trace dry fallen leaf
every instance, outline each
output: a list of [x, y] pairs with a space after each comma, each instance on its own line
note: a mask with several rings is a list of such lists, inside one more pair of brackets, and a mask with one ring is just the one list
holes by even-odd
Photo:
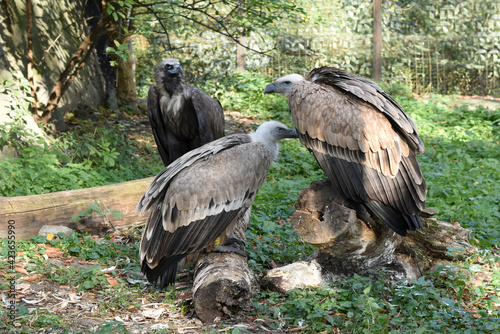
[[29, 274], [24, 267], [24, 265], [20, 264], [16, 264], [14, 265], [15, 267], [15, 271], [16, 271], [23, 274], [28, 275], [29, 275]]
[[28, 283], [19, 283], [21, 284], [16, 284], [16, 290], [25, 291], [31, 288], [31, 285]]
[[142, 315], [146, 318], [158, 319], [162, 314], [165, 310], [162, 308], [153, 309], [149, 308], [151, 309], [141, 309], [142, 313]]
[[106, 279], [110, 285], [114, 287], [118, 282], [116, 279], [112, 278], [106, 277]]
[[44, 253], [48, 258], [51, 258], [62, 257], [63, 253], [63, 252], [61, 249], [52, 247], [47, 245], [45, 250]]
[[40, 274], [36, 274], [26, 277], [21, 278], [21, 280], [27, 282], [31, 282], [36, 280], [42, 275]]

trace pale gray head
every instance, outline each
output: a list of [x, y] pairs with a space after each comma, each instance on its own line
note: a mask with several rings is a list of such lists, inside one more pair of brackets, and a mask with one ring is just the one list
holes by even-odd
[[164, 71], [172, 75], [174, 75], [178, 74], [183, 75], [184, 71], [180, 64], [178, 60], [174, 58], [163, 58], [162, 61], [155, 66], [155, 70], [162, 71]]
[[287, 126], [280, 122], [276, 121], [269, 121], [260, 125], [256, 132], [250, 134], [253, 141], [257, 141], [261, 142], [267, 146], [271, 154], [273, 161], [277, 156], [279, 151], [278, 142], [279, 141], [286, 138], [298, 138], [296, 131], [287, 127]]
[[275, 93], [280, 94], [288, 98], [291, 89], [295, 83], [299, 82], [304, 80], [304, 77], [298, 74], [290, 74], [279, 79], [272, 83], [267, 85], [264, 90], [264, 93]]

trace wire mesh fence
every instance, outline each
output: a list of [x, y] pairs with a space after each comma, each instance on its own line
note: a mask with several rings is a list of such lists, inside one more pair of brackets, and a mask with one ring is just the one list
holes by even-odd
[[[419, 1], [384, 1], [383, 6], [383, 48], [382, 52], [383, 66], [382, 75], [383, 81], [408, 85], [414, 91], [418, 93], [429, 91], [470, 95], [500, 95], [500, 0], [423, 0]], [[320, 66], [335, 66], [365, 77], [372, 77], [372, 0], [317, 0], [306, 8], [308, 16], [299, 23], [286, 22], [268, 29], [258, 29], [249, 33], [247, 39], [246, 69], [276, 77], [292, 73], [307, 74], [311, 69]], [[236, 70], [236, 43], [208, 30], [187, 36], [179, 35], [170, 41], [170, 46], [177, 49], [171, 54], [191, 64], [194, 76], [206, 75], [207, 71], [221, 75]]]

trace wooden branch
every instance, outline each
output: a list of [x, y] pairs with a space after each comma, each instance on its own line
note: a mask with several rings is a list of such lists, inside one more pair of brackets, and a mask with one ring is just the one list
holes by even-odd
[[[230, 253], [210, 252], [203, 255], [197, 262], [195, 272], [195, 277], [193, 285], [193, 299], [197, 316], [204, 322], [215, 322], [222, 319], [240, 316], [244, 313], [250, 310], [252, 299], [257, 288], [256, 280], [253, 274], [248, 267], [247, 259], [240, 254]], [[248, 210], [245, 215], [238, 220], [233, 233], [231, 237], [245, 240], [245, 232], [248, 226], [250, 214], [250, 210]]]
[[[283, 291], [317, 282], [317, 277], [310, 274], [312, 268], [320, 266], [323, 280], [336, 280], [356, 274], [368, 276], [373, 269], [385, 269], [388, 279], [396, 281], [404, 278], [410, 280], [418, 278], [434, 265], [445, 260], [460, 259], [474, 254], [478, 249], [468, 243], [471, 231], [462, 228], [458, 223], [452, 224], [431, 218], [432, 210], [425, 210], [421, 215], [425, 228], [410, 232], [405, 238], [400, 236], [381, 223], [373, 227], [357, 217], [356, 212], [344, 205], [347, 201], [339, 198], [328, 179], [314, 182], [301, 192], [296, 203], [296, 210], [291, 219], [292, 227], [303, 240], [317, 247], [317, 251], [301, 266], [305, 268], [300, 274], [296, 267], [288, 269], [291, 265], [269, 271], [263, 280], [270, 290]], [[294, 273], [293, 282], [289, 276], [292, 269]]]
[[30, 95], [32, 99], [31, 104], [31, 109], [32, 115], [37, 115], [33, 117], [38, 116], [37, 109], [37, 103], [36, 88], [34, 83], [33, 60], [33, 16], [32, 5], [31, 0], [26, 0], [26, 7], [28, 23], [27, 30], [27, 57], [28, 61], [27, 66], [27, 77], [30, 87]]
[[38, 195], [13, 197], [0, 197], [0, 238], [7, 237], [8, 223], [13, 219], [17, 238], [37, 235], [41, 227], [45, 225], [58, 225], [65, 226], [75, 229], [88, 231], [90, 233], [100, 233], [112, 228], [103, 216], [95, 214], [79, 222], [70, 222], [71, 218], [77, 216], [79, 212], [88, 210], [90, 204], [97, 203], [104, 209], [116, 210], [122, 212], [123, 216], [118, 219], [111, 215], [109, 215], [113, 227], [130, 225], [139, 222], [145, 222], [147, 217], [139, 214], [135, 208], [138, 202], [145, 192], [153, 178], [143, 179], [104, 186]]

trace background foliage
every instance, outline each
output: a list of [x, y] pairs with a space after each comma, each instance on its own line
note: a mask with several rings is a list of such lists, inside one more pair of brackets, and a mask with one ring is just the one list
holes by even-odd
[[[418, 1], [383, 1], [383, 76], [385, 81], [404, 83], [417, 93], [432, 91], [448, 94], [453, 93], [468, 95], [499, 95], [500, 56], [498, 46], [500, 42], [500, 2], [485, 0], [450, 0], [446, 1], [426, 0]], [[313, 2], [297, 1], [305, 10], [292, 13], [283, 11], [279, 20], [267, 25], [245, 30], [248, 40], [247, 66], [249, 70], [276, 77], [295, 72], [303, 74], [318, 66], [333, 65], [366, 77], [371, 77], [372, 45], [372, 0], [318, 0]], [[149, 44], [142, 44], [148, 51], [141, 61], [154, 63], [160, 55], [169, 54], [183, 60], [196, 76], [219, 75], [234, 71], [236, 62], [236, 42], [196, 25], [186, 25], [182, 18], [174, 17], [166, 21], [170, 32], [168, 45], [166, 35], [156, 35], [148, 24]]]

